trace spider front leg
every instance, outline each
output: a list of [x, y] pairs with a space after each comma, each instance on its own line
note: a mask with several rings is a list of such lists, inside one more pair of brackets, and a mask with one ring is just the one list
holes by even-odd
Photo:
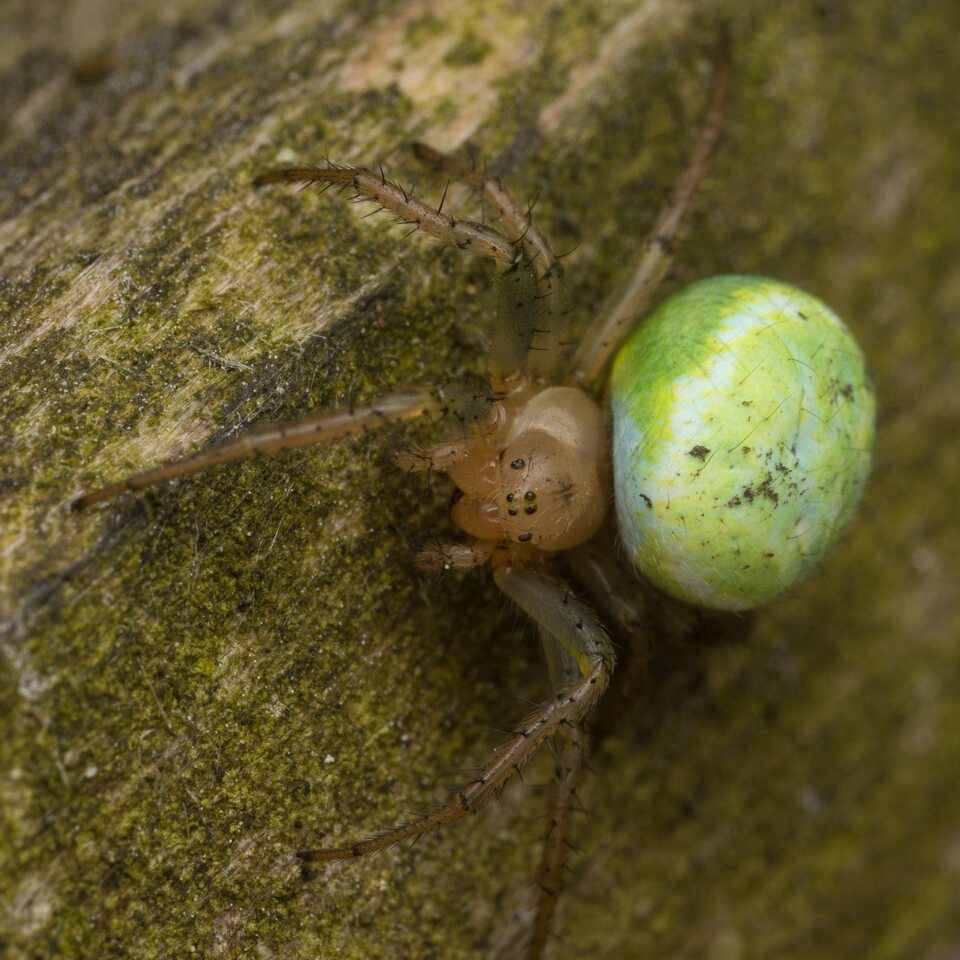
[[627, 281], [604, 306], [600, 314], [587, 331], [574, 356], [568, 379], [573, 384], [588, 387], [595, 383], [636, 322], [646, 313], [661, 282], [669, 269], [686, 220], [689, 216], [698, 187], [709, 171], [719, 140], [731, 81], [732, 63], [730, 38], [725, 34], [720, 39], [715, 57], [711, 96], [705, 119], [694, 142], [685, 167], [675, 187], [670, 201], [660, 214], [653, 230], [644, 242], [628, 274]]
[[416, 142], [413, 147], [415, 155], [421, 160], [437, 170], [448, 174], [453, 178], [480, 190], [483, 198], [490, 203], [497, 215], [514, 237], [514, 242], [520, 244], [538, 275], [553, 274], [558, 276], [563, 272], [546, 237], [533, 221], [530, 208], [524, 210], [516, 201], [498, 177], [469, 165], [422, 142]]
[[397, 182], [389, 180], [382, 172], [376, 173], [367, 168], [329, 164], [325, 167], [307, 167], [289, 168], [268, 172], [257, 177], [253, 183], [257, 186], [278, 182], [320, 183], [326, 187], [339, 185], [352, 188], [358, 201], [379, 203], [379, 210], [394, 212], [399, 222], [412, 226], [411, 232], [422, 231], [443, 243], [453, 245], [464, 251], [478, 253], [507, 265], [513, 264], [518, 258], [518, 249], [503, 235], [481, 223], [469, 220], [458, 220], [442, 211], [442, 202], [436, 209], [419, 199]]
[[501, 590], [538, 623], [547, 642], [548, 659], [553, 654], [571, 667], [563, 676], [571, 677], [548, 702], [537, 709], [522, 725], [516, 735], [500, 747], [474, 780], [455, 790], [447, 801], [425, 814], [364, 840], [338, 847], [299, 851], [298, 856], [305, 862], [327, 862], [353, 859], [381, 850], [406, 839], [415, 839], [425, 833], [454, 822], [473, 812], [498, 792], [540, 748], [545, 741], [559, 731], [576, 725], [582, 716], [596, 705], [607, 685], [614, 663], [613, 650], [608, 636], [591, 608], [576, 598], [565, 584], [543, 573], [504, 564], [495, 571], [495, 579]]
[[[413, 144], [416, 156], [434, 168], [470, 186], [477, 188], [512, 236], [512, 242], [523, 250], [527, 267], [533, 275], [533, 287], [520, 293], [523, 305], [510, 303], [510, 299], [517, 300], [513, 290], [501, 291], [499, 313], [502, 326], [509, 326], [509, 315], [511, 311], [535, 318], [524, 327], [530, 334], [523, 346], [523, 358], [520, 366], [536, 380], [549, 382], [563, 359], [566, 309], [562, 297], [562, 268], [547, 238], [533, 220], [530, 207], [522, 208], [497, 176], [469, 165], [424, 143]], [[514, 289], [526, 282], [521, 278], [514, 282]]]
[[417, 386], [386, 395], [371, 404], [346, 407], [312, 414], [293, 421], [268, 425], [208, 448], [191, 457], [167, 463], [82, 495], [71, 502], [72, 509], [81, 510], [119, 495], [188, 475], [216, 466], [254, 457], [274, 454], [381, 427], [389, 424], [432, 414], [443, 414], [453, 406], [463, 409], [471, 405], [486, 408], [485, 402], [450, 396], [442, 389], [429, 386]]
[[352, 187], [356, 201], [379, 203], [378, 209], [393, 212], [397, 221], [412, 226], [411, 233], [421, 231], [464, 252], [480, 254], [496, 261], [505, 270], [498, 279], [498, 307], [488, 366], [493, 391], [504, 396], [522, 388], [530, 378], [547, 382], [562, 359], [563, 312], [560, 295], [560, 269], [545, 238], [531, 224], [498, 180], [485, 174], [475, 174], [461, 163], [423, 146], [419, 155], [440, 168], [480, 185], [485, 194], [495, 198], [495, 206], [509, 227], [516, 227], [518, 234], [513, 240], [480, 222], [455, 218], [443, 211], [443, 198], [435, 209], [401, 185], [365, 167], [326, 166], [289, 168], [265, 173], [254, 180], [256, 186], [277, 182], [317, 183], [326, 188], [333, 186]]

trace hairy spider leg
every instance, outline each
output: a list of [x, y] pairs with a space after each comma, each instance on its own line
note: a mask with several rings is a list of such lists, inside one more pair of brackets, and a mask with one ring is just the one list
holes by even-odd
[[[535, 380], [550, 381], [562, 361], [566, 324], [562, 285], [563, 267], [557, 259], [547, 238], [532, 219], [530, 207], [521, 207], [498, 177], [469, 165], [422, 142], [414, 143], [414, 154], [424, 162], [457, 180], [477, 188], [512, 235], [514, 243], [519, 244], [536, 279], [532, 301], [527, 309], [528, 322], [533, 336], [527, 340], [523, 367]], [[501, 302], [500, 313], [505, 312]]]
[[505, 287], [500, 292], [497, 323], [495, 327], [488, 363], [491, 384], [495, 392], [507, 394], [522, 386], [526, 378], [524, 361], [528, 353], [535, 326], [539, 290], [535, 272], [529, 262], [524, 263], [523, 247], [492, 228], [478, 222], [464, 219], [458, 220], [442, 210], [442, 203], [436, 208], [428, 205], [398, 183], [363, 167], [343, 167], [329, 164], [325, 167], [298, 167], [269, 172], [256, 178], [256, 186], [278, 182], [322, 183], [329, 186], [339, 184], [352, 186], [358, 199], [380, 203], [380, 209], [392, 211], [400, 222], [413, 226], [412, 232], [422, 231], [442, 242], [464, 251], [489, 257], [506, 269], [502, 277]]
[[441, 389], [429, 386], [416, 386], [389, 394], [370, 404], [346, 407], [314, 413], [292, 421], [267, 425], [253, 430], [233, 439], [209, 447], [193, 456], [159, 466], [79, 496], [71, 504], [72, 509], [81, 510], [119, 495], [188, 475], [216, 466], [320, 443], [340, 437], [375, 429], [389, 424], [433, 414], [442, 414], [448, 411], [451, 400]]
[[325, 167], [302, 167], [281, 169], [260, 175], [253, 182], [257, 186], [278, 182], [318, 183], [353, 187], [357, 199], [379, 203], [381, 209], [392, 211], [400, 221], [443, 242], [465, 251], [487, 256], [509, 267], [519, 258], [519, 249], [499, 232], [483, 224], [469, 220], [459, 220], [425, 203], [400, 184], [366, 168], [329, 164]]
[[607, 619], [626, 635], [637, 635], [645, 639], [651, 618], [651, 605], [656, 595], [652, 589], [637, 573], [632, 564], [620, 558], [612, 544], [616, 543], [613, 533], [609, 527], [590, 541], [563, 553], [563, 560], [596, 601]]
[[[554, 916], [565, 881], [564, 870], [566, 863], [572, 819], [578, 802], [577, 793], [585, 775], [589, 738], [578, 723], [570, 722], [562, 727], [554, 737], [554, 775], [547, 807], [547, 825], [537, 875], [539, 894], [536, 912], [526, 945], [526, 960], [540, 960], [552, 929]], [[554, 690], [561, 691], [575, 681], [581, 669], [571, 651], [552, 640], [551, 636], [541, 627], [540, 634], [551, 683]]]
[[530, 264], [522, 261], [496, 278], [494, 290], [496, 297], [496, 316], [488, 356], [488, 371], [494, 392], [504, 395], [523, 388], [530, 376], [529, 361], [534, 352], [533, 339], [538, 330], [540, 306], [547, 301], [542, 298], [540, 284]]
[[[562, 560], [587, 590], [606, 618], [629, 643], [624, 675], [618, 685], [616, 702], [603, 710], [598, 725], [592, 726], [589, 737], [577, 724], [568, 724], [556, 734], [555, 768], [547, 815], [548, 823], [538, 875], [540, 894], [527, 948], [527, 960], [540, 960], [551, 932], [555, 913], [565, 879], [564, 874], [572, 817], [577, 805], [577, 792], [585, 776], [587, 755], [590, 748], [596, 749], [631, 703], [623, 690], [634, 691], [646, 681], [649, 664], [653, 593], [636, 574], [632, 567], [621, 562], [613, 545], [614, 539], [609, 532], [585, 544], [564, 552]], [[576, 668], [562, 649], [545, 641], [544, 647], [553, 684], [558, 687]]]
[[625, 654], [619, 667], [615, 686], [606, 697], [604, 708], [590, 729], [592, 749], [597, 750], [610, 732], [619, 728], [618, 722], [635, 701], [637, 692], [643, 688], [648, 679], [654, 626], [662, 603], [669, 601], [657, 596], [650, 586], [638, 576], [634, 567], [617, 555], [612, 534], [607, 534], [564, 553], [563, 562], [586, 589], [622, 641]]
[[461, 163], [421, 144], [417, 156], [459, 177], [462, 173], [470, 183], [480, 184], [485, 196], [492, 196], [497, 211], [517, 237], [510, 240], [499, 231], [473, 220], [457, 219], [442, 210], [443, 203], [434, 209], [398, 183], [365, 167], [336, 166], [287, 168], [266, 173], [254, 179], [257, 186], [278, 182], [318, 183], [353, 187], [357, 199], [379, 203], [379, 209], [395, 213], [397, 220], [459, 249], [489, 257], [506, 269], [498, 279], [497, 317], [488, 362], [492, 387], [496, 393], [507, 394], [521, 388], [529, 377], [548, 382], [562, 359], [564, 322], [561, 289], [561, 269], [544, 236], [530, 222], [497, 179], [473, 171]]
[[455, 790], [447, 801], [427, 813], [363, 840], [340, 847], [299, 851], [298, 856], [305, 862], [327, 862], [354, 859], [377, 851], [452, 823], [475, 811], [500, 790], [538, 750], [546, 740], [562, 728], [577, 724], [581, 717], [592, 709], [602, 696], [614, 666], [613, 650], [609, 637], [592, 609], [573, 595], [566, 584], [542, 572], [505, 564], [493, 572], [499, 588], [540, 626], [549, 646], [557, 645], [575, 665], [575, 680], [561, 689], [526, 720], [517, 734], [500, 747], [474, 780]]
[[720, 39], [715, 57], [711, 94], [705, 118], [696, 138], [683, 171], [674, 188], [670, 201], [661, 212], [654, 228], [641, 247], [628, 274], [628, 279], [607, 302], [586, 332], [574, 356], [568, 380], [572, 384], [588, 387], [596, 383], [610, 359], [636, 323], [647, 312], [655, 293], [671, 264], [699, 185], [709, 171], [720, 137], [732, 73], [731, 41], [725, 33]]
[[578, 801], [577, 792], [585, 776], [588, 738], [579, 725], [570, 723], [557, 733], [556, 760], [547, 811], [547, 826], [538, 874], [539, 895], [537, 909], [527, 946], [527, 960], [540, 960], [552, 929], [557, 906], [565, 881], [565, 869], [573, 814], [577, 809]]
[[529, 207], [525, 210], [519, 205], [498, 177], [467, 164], [456, 157], [446, 154], [423, 142], [417, 142], [412, 146], [416, 157], [425, 163], [457, 180], [479, 189], [483, 197], [493, 208], [496, 214], [513, 236], [513, 243], [519, 243], [538, 276], [543, 276], [552, 273], [560, 276], [562, 269], [554, 254], [547, 238], [532, 220]]

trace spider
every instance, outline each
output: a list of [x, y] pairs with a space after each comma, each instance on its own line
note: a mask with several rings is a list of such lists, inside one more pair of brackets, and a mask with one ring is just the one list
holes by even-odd
[[[476, 189], [498, 217], [503, 229], [451, 216], [370, 168], [334, 165], [276, 170], [256, 178], [257, 186], [278, 182], [342, 186], [444, 244], [491, 259], [497, 264], [497, 316], [488, 358], [489, 384], [412, 385], [366, 405], [314, 413], [295, 421], [263, 427], [180, 460], [79, 496], [73, 505], [80, 510], [121, 494], [240, 459], [276, 453], [419, 417], [451, 417], [460, 427], [453, 437], [432, 447], [394, 453], [395, 464], [406, 472], [444, 471], [457, 487], [451, 518], [472, 540], [425, 548], [415, 560], [426, 571], [491, 566], [495, 583], [539, 627], [554, 695], [530, 716], [473, 779], [428, 813], [346, 846], [298, 851], [304, 864], [355, 859], [459, 820], [493, 797], [548, 740], [555, 744], [556, 767], [539, 875], [540, 896], [527, 947], [529, 960], [542, 957], [561, 890], [570, 820], [588, 749], [582, 723], [605, 694], [615, 663], [614, 646], [599, 616], [560, 573], [560, 557], [610, 618], [629, 625], [641, 620], [639, 607], [617, 574], [619, 560], [605, 525], [614, 498], [621, 539], [634, 566], [665, 591], [704, 607], [743, 609], [762, 603], [796, 581], [831, 546], [852, 510], [868, 470], [874, 406], [861, 356], [846, 330], [820, 302], [780, 283], [752, 278], [722, 278], [701, 282], [670, 299], [634, 334], [672, 260], [686, 219], [717, 147], [731, 78], [730, 42], [720, 40], [705, 117], [675, 189], [617, 291], [570, 354], [557, 294], [564, 272], [549, 242], [498, 179], [421, 143], [414, 148], [421, 161]], [[755, 356], [734, 350], [725, 319], [746, 313]], [[613, 404], [614, 448], [611, 456], [606, 419], [599, 402], [609, 378]], [[670, 355], [702, 368], [699, 380], [670, 367]], [[670, 427], [682, 439], [664, 455], [657, 445]], [[697, 343], [721, 360], [715, 370], [696, 356]], [[682, 385], [694, 382], [694, 393], [682, 399]], [[784, 430], [764, 439], [772, 421]], [[723, 431], [733, 430], [738, 440], [731, 446]], [[673, 390], [673, 407], [660, 401]]]

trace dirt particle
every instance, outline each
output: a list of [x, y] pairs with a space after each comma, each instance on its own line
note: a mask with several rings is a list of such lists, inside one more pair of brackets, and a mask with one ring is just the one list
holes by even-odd
[[775, 504], [779, 504], [779, 496], [777, 492], [773, 487], [773, 478], [771, 473], [768, 472], [763, 482], [757, 486], [756, 490], [751, 490], [752, 495], [751, 500], [757, 496], [761, 496], [769, 500]]
[[710, 452], [710, 449], [698, 444], [688, 451], [688, 455], [689, 455], [703, 462]]

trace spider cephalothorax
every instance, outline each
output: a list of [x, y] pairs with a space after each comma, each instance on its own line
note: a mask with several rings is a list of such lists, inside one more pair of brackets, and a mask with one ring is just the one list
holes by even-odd
[[329, 165], [281, 170], [259, 177], [260, 184], [282, 181], [345, 186], [442, 242], [489, 258], [499, 265], [497, 318], [489, 356], [489, 385], [410, 386], [365, 405], [320, 412], [286, 424], [272, 425], [80, 497], [79, 509], [124, 492], [246, 457], [274, 453], [425, 415], [456, 421], [459, 431], [433, 447], [394, 455], [401, 469], [445, 471], [456, 486], [452, 520], [472, 541], [431, 546], [417, 557], [422, 567], [449, 569], [491, 565], [497, 586], [539, 626], [555, 696], [531, 716], [471, 781], [427, 814], [359, 842], [298, 853], [306, 863], [352, 859], [460, 819], [492, 796], [550, 737], [557, 740], [556, 778], [539, 878], [541, 894], [527, 955], [541, 957], [560, 889], [573, 796], [584, 767], [585, 742], [579, 722], [601, 698], [615, 664], [611, 640], [595, 611], [571, 591], [554, 560], [561, 555], [607, 616], [628, 626], [641, 620], [635, 599], [610, 578], [617, 547], [603, 538], [613, 499], [629, 559], [662, 589], [700, 605], [739, 609], [764, 601], [799, 578], [831, 546], [855, 504], [869, 465], [874, 405], [861, 354], [841, 322], [818, 301], [790, 287], [760, 278], [731, 277], [704, 281], [666, 302], [618, 356], [612, 381], [614, 448], [599, 401], [610, 362], [647, 309], [671, 261], [682, 226], [717, 144], [730, 75], [729, 50], [721, 42], [707, 115], [673, 195], [634, 261], [627, 282], [601, 311], [570, 356], [557, 292], [562, 272], [548, 242], [498, 180], [422, 144], [416, 148], [421, 160], [478, 189], [503, 225], [503, 233], [480, 222], [456, 219], [370, 169]]
[[412, 467], [436, 467], [447, 472], [460, 491], [451, 515], [459, 528], [486, 543], [489, 550], [498, 544], [527, 544], [545, 551], [565, 550], [588, 540], [602, 525], [611, 496], [606, 432], [601, 409], [584, 391], [569, 387], [526, 388], [517, 394], [495, 401], [492, 415], [474, 429], [462, 443], [444, 445], [442, 462], [437, 463], [429, 453], [408, 465]]

